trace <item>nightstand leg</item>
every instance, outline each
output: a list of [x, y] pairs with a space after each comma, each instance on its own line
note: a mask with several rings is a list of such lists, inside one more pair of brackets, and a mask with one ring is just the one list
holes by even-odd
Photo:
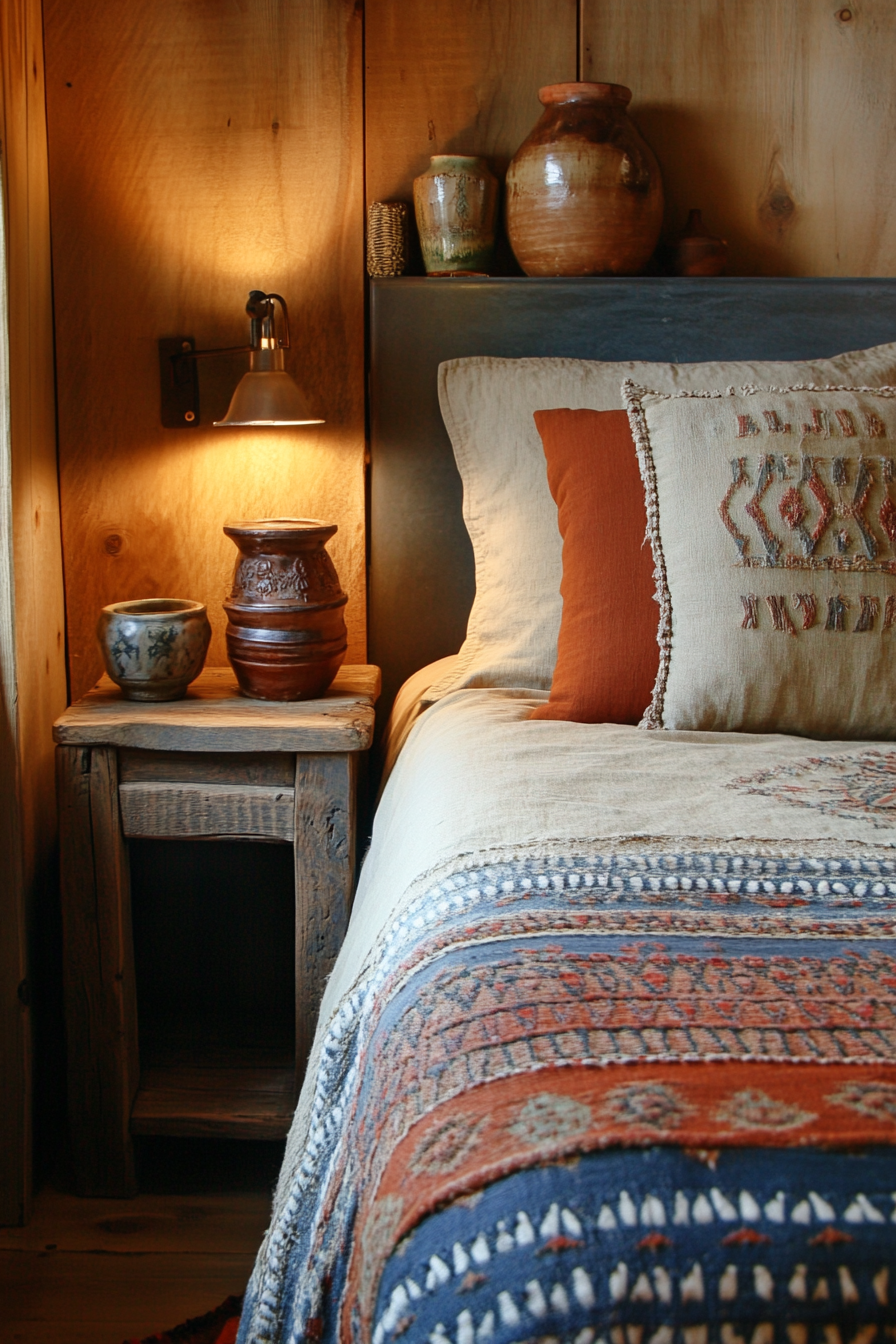
[[301, 1086], [325, 982], [332, 969], [346, 931], [353, 887], [355, 863], [356, 753], [312, 754], [297, 756], [295, 790], [296, 997], [296, 1052], [297, 1088]]
[[57, 788], [59, 800], [68, 1072], [68, 1105], [76, 1178], [80, 1194], [92, 1196], [126, 1196], [136, 1193], [133, 1146], [129, 1130], [130, 1113], [139, 1078], [139, 1069], [128, 855], [120, 818], [116, 748], [100, 747], [58, 747], [57, 752]]

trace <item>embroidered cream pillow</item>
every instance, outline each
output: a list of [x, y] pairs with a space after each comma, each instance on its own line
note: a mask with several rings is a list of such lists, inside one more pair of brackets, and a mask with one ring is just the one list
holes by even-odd
[[660, 667], [651, 703], [641, 726], [700, 730], [775, 731], [836, 738], [896, 738], [896, 388], [775, 388], [676, 393], [648, 392], [627, 381], [624, 390], [644, 481], [659, 606]]
[[896, 382], [896, 343], [821, 359], [798, 362], [726, 361], [699, 364], [617, 363], [560, 358], [521, 358], [468, 357], [443, 363], [439, 370], [439, 400], [463, 483], [463, 512], [475, 555], [476, 593], [457, 668], [428, 690], [429, 702], [464, 686], [551, 688], [561, 614], [562, 542], [557, 523], [557, 510], [548, 487], [544, 453], [532, 414], [538, 410], [560, 408], [606, 410], [623, 408], [620, 386], [626, 377], [664, 392], [749, 383], [787, 385], [799, 382], [884, 385]]

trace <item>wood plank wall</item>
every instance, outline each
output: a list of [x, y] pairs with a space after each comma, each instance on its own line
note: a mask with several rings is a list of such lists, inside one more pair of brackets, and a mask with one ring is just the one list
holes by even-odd
[[[350, 600], [348, 660], [362, 663], [365, 652], [363, 276], [362, 11], [352, 0], [45, 0], [59, 408], [59, 447], [72, 697], [87, 690], [102, 669], [93, 632], [101, 605], [147, 594], [188, 597], [207, 602], [214, 632], [209, 664], [225, 663], [222, 602], [237, 553], [220, 528], [227, 518], [296, 515], [334, 520], [341, 529], [329, 546]], [[243, 307], [251, 287], [278, 291], [291, 303], [294, 349], [287, 361], [327, 416], [323, 429], [249, 431], [212, 429], [247, 362], [246, 357], [206, 362], [201, 371], [203, 425], [196, 430], [160, 428], [156, 338], [186, 333], [201, 347], [245, 344], [249, 334]]]
[[413, 179], [428, 167], [430, 155], [449, 153], [485, 155], [502, 178], [511, 157], [540, 114], [537, 89], [547, 83], [577, 78], [577, 0], [366, 0], [365, 67], [366, 180], [368, 200], [412, 199]]
[[891, 0], [724, 0], [696, 0], [674, 5], [667, 0], [582, 0], [582, 77], [626, 84], [633, 90], [632, 115], [661, 162], [666, 190], [668, 229], [681, 228], [691, 207], [702, 207], [707, 225], [730, 242], [729, 273], [737, 275], [892, 275], [896, 269], [896, 214], [891, 207], [896, 187], [896, 81], [892, 78], [896, 39], [896, 7]]
[[[8, 263], [4, 257], [4, 269], [0, 284], [0, 894], [0, 1088], [5, 1102], [0, 1108], [0, 1224], [18, 1224], [28, 1212], [30, 1175], [30, 1020], [19, 999], [18, 988], [27, 974], [25, 901], [22, 858], [20, 793], [18, 787], [13, 520], [8, 359]], [[6, 240], [8, 210], [2, 212], [4, 248]], [[4, 97], [2, 139], [4, 149], [7, 141]], [[4, 185], [8, 176], [3, 164]]]
[[55, 817], [51, 723], [66, 704], [64, 617], [56, 453], [52, 300], [42, 18], [40, 0], [1, 0], [0, 11], [0, 128], [7, 291], [2, 344], [2, 461], [0, 539], [4, 555], [0, 580], [0, 669], [4, 690], [0, 721], [0, 1096], [0, 1223], [27, 1217], [30, 1201], [30, 996], [26, 930], [34, 927], [55, 884]]

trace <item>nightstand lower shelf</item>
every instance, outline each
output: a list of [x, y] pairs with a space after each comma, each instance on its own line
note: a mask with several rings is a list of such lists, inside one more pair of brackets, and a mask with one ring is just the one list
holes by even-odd
[[130, 1132], [134, 1135], [152, 1135], [274, 1140], [286, 1137], [296, 1103], [296, 1074], [294, 1057], [286, 1054], [280, 1061], [257, 1064], [232, 1053], [227, 1059], [204, 1063], [175, 1060], [144, 1063], [130, 1118]]

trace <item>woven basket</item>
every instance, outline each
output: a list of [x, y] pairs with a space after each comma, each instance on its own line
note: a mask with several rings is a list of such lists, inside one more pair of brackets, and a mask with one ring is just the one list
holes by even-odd
[[409, 209], [405, 202], [372, 202], [367, 211], [367, 245], [366, 254], [368, 275], [372, 277], [401, 276], [407, 268]]

